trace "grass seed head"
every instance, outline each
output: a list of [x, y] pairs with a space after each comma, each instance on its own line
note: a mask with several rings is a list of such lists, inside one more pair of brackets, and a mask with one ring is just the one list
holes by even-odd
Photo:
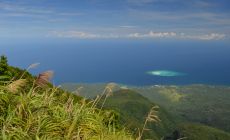
[[36, 84], [37, 85], [41, 87], [43, 87], [47, 85], [47, 82], [48, 84], [50, 80], [53, 76], [53, 71], [46, 71], [44, 72], [39, 74], [38, 77], [35, 82]]
[[7, 86], [6, 89], [10, 92], [14, 93], [18, 92], [18, 90], [24, 86], [25, 86], [26, 82], [27, 82], [26, 79], [20, 79], [15, 81], [14, 81]]

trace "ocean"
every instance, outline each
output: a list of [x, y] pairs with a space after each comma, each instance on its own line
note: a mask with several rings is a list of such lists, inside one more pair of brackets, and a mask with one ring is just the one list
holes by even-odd
[[[31, 69], [30, 73], [37, 74], [46, 70], [53, 70], [55, 74], [52, 82], [56, 85], [63, 83], [95, 83], [114, 82], [127, 85], [143, 86], [144, 85], [160, 85], [158, 84], [173, 85], [202, 84], [223, 85], [230, 85], [230, 49], [229, 42], [223, 41], [201, 41], [169, 40], [167, 41], [161, 40], [154, 41], [148, 40], [79, 40], [41, 40], [24, 42], [16, 41], [11, 41], [4, 43], [0, 43], [0, 54], [5, 54], [8, 58], [9, 64], [15, 66], [26, 69], [31, 64], [39, 62], [41, 64], [35, 69]], [[151, 75], [146, 72], [151, 71], [162, 71], [172, 71], [185, 74], [181, 76], [167, 76]]]

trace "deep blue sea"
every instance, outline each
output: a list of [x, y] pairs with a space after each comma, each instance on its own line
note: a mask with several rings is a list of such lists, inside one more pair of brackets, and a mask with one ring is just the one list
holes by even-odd
[[[35, 69], [29, 70], [34, 74], [47, 70], [53, 70], [55, 74], [53, 81], [56, 85], [69, 82], [94, 83], [113, 82], [130, 85], [144, 85], [167, 84], [179, 85], [190, 84], [205, 84], [230, 85], [230, 46], [228, 42], [220, 41], [166, 41], [161, 40], [157, 41], [137, 40], [108, 40], [104, 41], [94, 40], [39, 40], [35, 41], [22, 42], [18, 41], [10, 41], [6, 43], [0, 43], [0, 54], [6, 54], [10, 65], [26, 68], [33, 63], [39, 62], [41, 64]], [[185, 73], [187, 74], [183, 76], [167, 77], [154, 76], [145, 73], [148, 71], [153, 71], [155, 70], [167, 70]]]

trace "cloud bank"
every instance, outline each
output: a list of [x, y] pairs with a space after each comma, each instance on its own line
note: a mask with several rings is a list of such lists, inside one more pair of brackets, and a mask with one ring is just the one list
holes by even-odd
[[221, 40], [226, 38], [226, 36], [225, 34], [213, 33], [208, 34], [192, 35], [184, 33], [168, 32], [158, 32], [150, 31], [147, 33], [141, 33], [135, 32], [137, 33], [123, 34], [118, 34], [112, 33], [106, 34], [92, 33], [81, 31], [77, 31], [73, 30], [71, 31], [52, 31], [48, 33], [49, 38], [50, 37], [67, 38], [86, 39], [113, 39], [117, 38], [130, 39], [164, 39], [162, 38], [169, 39], [180, 39], [199, 40]]
[[174, 32], [156, 32], [150, 31], [150, 32], [146, 34], [134, 33], [128, 35], [127, 37], [134, 38], [160, 38], [171, 37], [175, 37], [177, 34]]
[[209, 34], [199, 35], [195, 35], [191, 36], [193, 35], [188, 35], [186, 36], [187, 35], [182, 35], [182, 38], [191, 39], [206, 40], [220, 40], [225, 39], [226, 35], [224, 34], [213, 33]]

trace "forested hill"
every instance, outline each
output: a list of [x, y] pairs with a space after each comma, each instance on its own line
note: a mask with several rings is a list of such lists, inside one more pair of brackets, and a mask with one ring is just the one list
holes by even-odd
[[[202, 85], [173, 86], [166, 86], [160, 85], [139, 87], [131, 86], [126, 86], [113, 83], [115, 92], [114, 95], [115, 99], [110, 100], [116, 100], [116, 102], [120, 103], [120, 102], [128, 99], [122, 97], [118, 98], [120, 94], [116, 95], [117, 92], [129, 90], [127, 91], [132, 92], [137, 94], [130, 94], [133, 95], [139, 94], [145, 97], [147, 103], [151, 102], [159, 106], [160, 106], [160, 110], [165, 110], [166, 114], [168, 114], [167, 120], [171, 120], [170, 124], [176, 122], [176, 126], [180, 127], [183, 126], [183, 129], [187, 130], [183, 132], [190, 132], [189, 128], [193, 128], [195, 133], [199, 132], [198, 129], [212, 128], [213, 127], [218, 129], [209, 129], [207, 130], [212, 131], [220, 129], [217, 133], [222, 130], [226, 135], [229, 132], [230, 120], [228, 116], [230, 116], [229, 108], [230, 106], [229, 99], [230, 101], [230, 87], [226, 86]], [[101, 83], [99, 84], [82, 84], [84, 83], [77, 84], [71, 83], [73, 84], [63, 84], [64, 89], [68, 89], [74, 93], [87, 97], [94, 97], [98, 94], [102, 92], [106, 84]], [[137, 103], [142, 101], [140, 97], [140, 101], [136, 98], [132, 101]], [[200, 131], [203, 133], [210, 133], [207, 131]], [[125, 110], [123, 107], [122, 111], [129, 111], [129, 109]], [[133, 112], [132, 116], [136, 116], [134, 110]], [[107, 105], [110, 104], [108, 99]], [[204, 125], [208, 127], [200, 127]], [[122, 106], [119, 104], [117, 104], [117, 106]], [[183, 123], [185, 125], [179, 125]], [[174, 130], [180, 130], [179, 128]], [[197, 125], [197, 127], [194, 126]]]

